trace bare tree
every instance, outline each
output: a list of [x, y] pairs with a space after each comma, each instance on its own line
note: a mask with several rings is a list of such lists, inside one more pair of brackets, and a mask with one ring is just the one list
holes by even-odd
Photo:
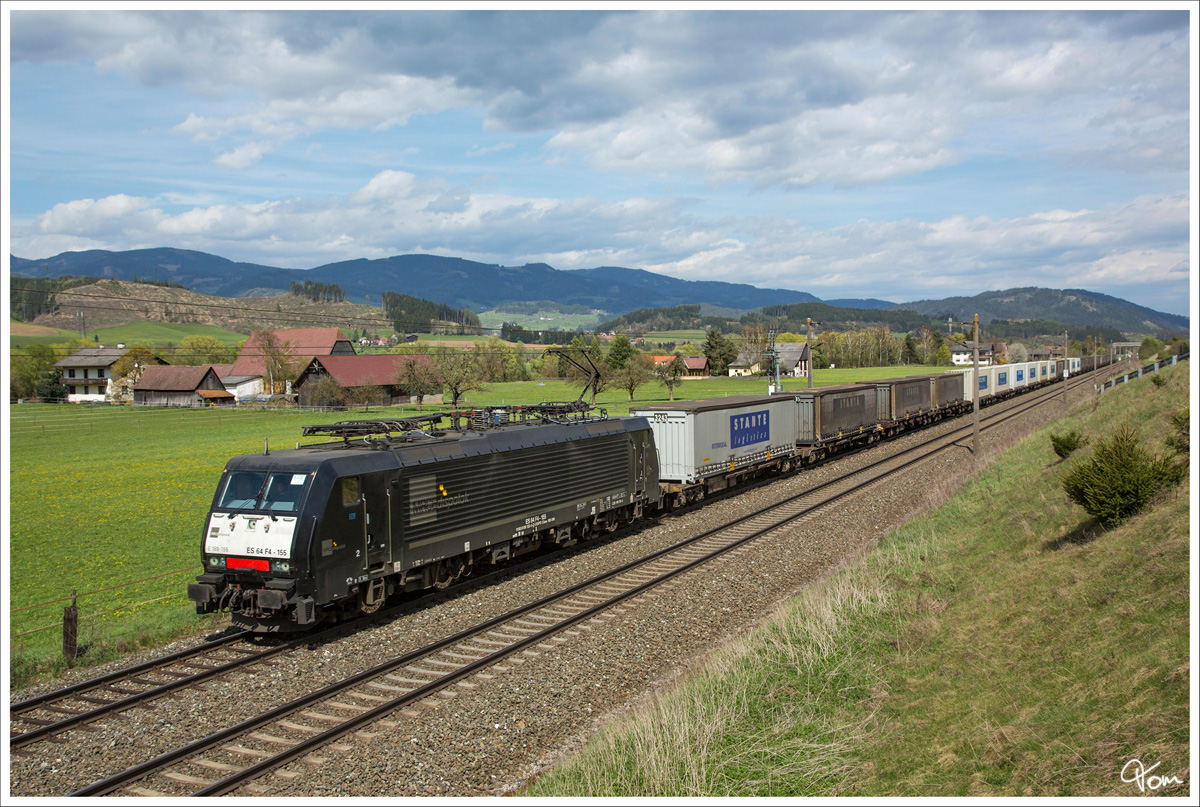
[[445, 389], [450, 392], [453, 406], [457, 407], [464, 393], [469, 391], [486, 389], [474, 358], [471, 352], [452, 348], [442, 348], [433, 353], [432, 357]]
[[406, 393], [416, 399], [418, 411], [420, 410], [425, 396], [435, 393], [441, 389], [437, 368], [430, 362], [411, 357], [406, 359], [396, 373], [395, 381], [405, 389]]
[[299, 363], [290, 353], [291, 343], [285, 340], [280, 341], [274, 331], [260, 330], [251, 335], [251, 341], [256, 342], [258, 352], [263, 357], [265, 373], [267, 377], [267, 394], [275, 394], [277, 390], [283, 390], [287, 382], [295, 380], [301, 369]]

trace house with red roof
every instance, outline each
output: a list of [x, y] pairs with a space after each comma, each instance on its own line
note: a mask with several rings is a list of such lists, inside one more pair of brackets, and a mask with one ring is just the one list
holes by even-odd
[[[230, 368], [229, 375], [235, 377], [259, 376], [265, 379], [270, 375], [265, 356], [265, 342], [269, 340], [268, 334], [272, 335], [280, 352], [290, 358], [294, 365], [302, 369], [308, 366], [314, 357], [341, 356], [355, 356], [353, 342], [339, 328], [284, 329], [254, 331], [243, 345], [238, 357]], [[281, 379], [269, 379], [276, 389], [264, 392], [284, 392], [285, 381]]]
[[[323, 377], [329, 377], [345, 390], [351, 393], [369, 387], [377, 389], [379, 393], [369, 402], [373, 405], [386, 406], [413, 403], [413, 398], [401, 378], [405, 362], [411, 360], [427, 369], [437, 378], [437, 370], [430, 356], [423, 354], [377, 354], [351, 356], [335, 355], [314, 357], [301, 372], [293, 386], [301, 406], [325, 406], [330, 404], [317, 390], [317, 382]], [[440, 380], [438, 393], [424, 396], [424, 402], [441, 403]]]

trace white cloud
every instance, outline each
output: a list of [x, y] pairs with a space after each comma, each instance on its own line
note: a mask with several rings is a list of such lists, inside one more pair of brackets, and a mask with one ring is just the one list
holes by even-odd
[[264, 142], [253, 142], [244, 144], [228, 152], [218, 155], [213, 162], [219, 167], [234, 170], [241, 170], [249, 167], [260, 161], [264, 155], [271, 150], [271, 144]]
[[88, 248], [129, 249], [136, 245], [169, 245], [217, 253], [233, 259], [297, 267], [362, 257], [376, 258], [411, 252], [432, 252], [503, 264], [543, 261], [562, 269], [619, 264], [694, 280], [723, 280], [808, 291], [820, 297], [880, 297], [899, 300], [949, 296], [1017, 286], [1080, 286], [1099, 291], [1136, 282], [1159, 289], [1187, 284], [1190, 207], [1188, 195], [1147, 196], [1100, 209], [1050, 210], [1006, 219], [954, 216], [935, 221], [861, 221], [817, 230], [783, 216], [707, 222], [688, 215], [681, 200], [644, 198], [607, 202], [585, 197], [561, 200], [476, 192], [439, 181], [420, 181], [408, 172], [388, 170], [345, 197], [289, 200], [248, 205], [210, 205], [167, 216], [153, 199], [120, 196], [58, 204], [26, 228], [14, 227], [14, 253], [31, 256], [48, 243], [86, 244]]

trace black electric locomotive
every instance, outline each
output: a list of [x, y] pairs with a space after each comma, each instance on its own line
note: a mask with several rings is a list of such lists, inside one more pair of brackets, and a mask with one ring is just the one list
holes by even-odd
[[263, 631], [303, 629], [333, 617], [376, 611], [391, 592], [444, 587], [483, 565], [498, 563], [549, 543], [566, 544], [631, 521], [661, 501], [653, 435], [645, 418], [615, 418], [526, 425], [473, 424], [487, 427], [432, 432], [433, 417], [422, 422], [363, 421], [308, 428], [304, 432], [340, 435], [343, 440], [230, 459], [220, 479], [205, 526], [202, 555], [205, 570], [187, 590], [199, 613], [229, 610], [235, 623]]

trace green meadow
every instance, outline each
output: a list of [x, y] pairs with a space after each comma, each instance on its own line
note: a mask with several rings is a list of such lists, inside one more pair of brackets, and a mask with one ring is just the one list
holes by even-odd
[[160, 346], [170, 343], [177, 346], [186, 336], [197, 335], [211, 336], [229, 345], [235, 345], [245, 340], [248, 336], [215, 326], [198, 324], [185, 324], [154, 322], [147, 321], [130, 323], [122, 326], [89, 330], [85, 336], [78, 331], [70, 331], [59, 329], [52, 335], [19, 335], [14, 328], [10, 336], [10, 349], [22, 349], [34, 344], [54, 345], [67, 343], [80, 338], [107, 346], [114, 346], [120, 342], [129, 345], [138, 343]]
[[10, 407], [10, 667], [15, 685], [61, 668], [61, 610], [73, 589], [79, 593], [81, 664], [103, 661], [137, 647], [157, 644], [178, 633], [203, 627], [186, 598], [186, 585], [199, 570], [200, 541], [208, 507], [221, 471], [231, 456], [262, 451], [264, 438], [275, 448], [294, 447], [302, 425], [347, 418], [345, 414], [218, 410], [160, 410], [72, 405], [21, 404]]

